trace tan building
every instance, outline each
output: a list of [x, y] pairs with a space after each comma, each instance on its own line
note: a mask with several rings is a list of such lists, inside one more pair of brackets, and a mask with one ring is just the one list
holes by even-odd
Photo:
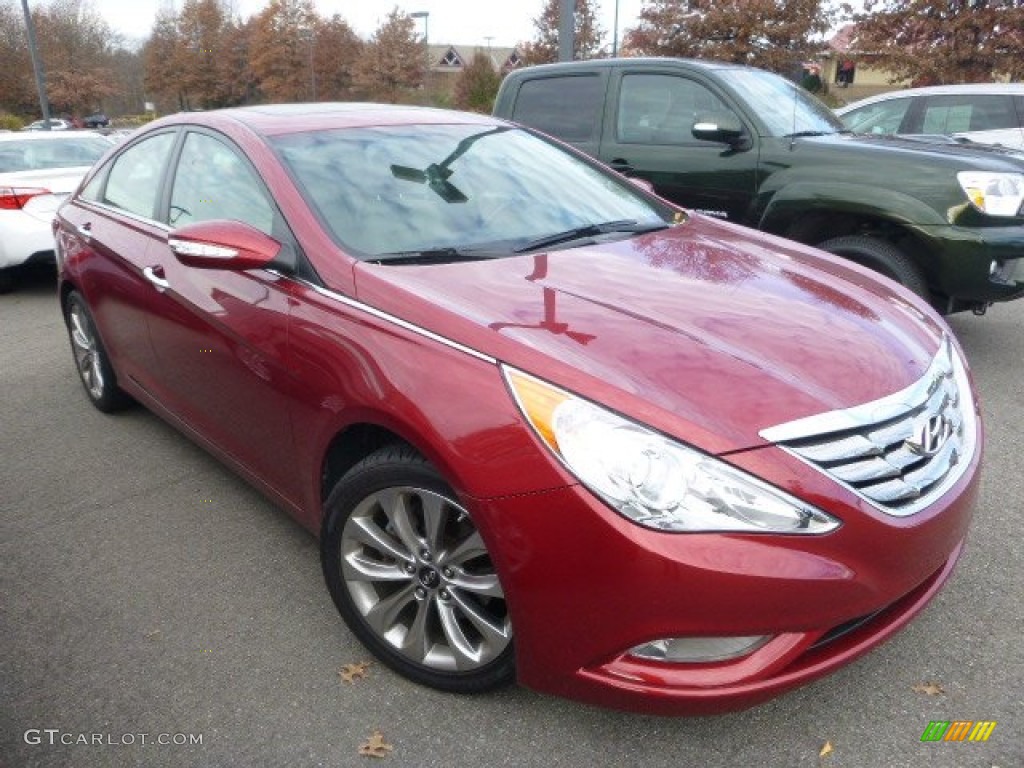
[[470, 46], [466, 45], [444, 44], [444, 45], [428, 45], [429, 67], [428, 77], [431, 90], [442, 91], [452, 93], [456, 78], [471, 62], [477, 52], [482, 52], [489, 56], [496, 71], [503, 75], [508, 71], [523, 65], [523, 59], [516, 47]]
[[848, 24], [840, 29], [828, 42], [828, 50], [821, 59], [821, 78], [833, 95], [847, 103], [880, 93], [909, 87], [909, 81], [891, 82], [892, 74], [874, 64], [875, 54], [858, 50], [855, 43], [855, 24]]

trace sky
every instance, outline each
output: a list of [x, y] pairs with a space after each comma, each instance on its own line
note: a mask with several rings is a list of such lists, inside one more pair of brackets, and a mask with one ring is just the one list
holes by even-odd
[[[361, 37], [368, 38], [395, 6], [407, 13], [427, 11], [427, 30], [430, 44], [453, 44], [471, 46], [512, 46], [519, 42], [533, 39], [535, 32], [532, 20], [541, 15], [545, 0], [313, 0], [317, 11], [324, 17], [339, 13]], [[112, 28], [127, 38], [141, 40], [149, 36], [157, 9], [169, 0], [92, 0], [93, 6]], [[643, 0], [618, 0], [620, 42], [624, 30], [636, 25]], [[597, 0], [600, 11], [600, 24], [607, 34], [607, 42], [611, 45], [616, 0]], [[235, 13], [244, 17], [252, 16], [266, 6], [268, 0], [231, 0]], [[183, 0], [174, 0], [176, 7], [180, 9]], [[423, 20], [418, 20], [417, 24], [422, 34]]]

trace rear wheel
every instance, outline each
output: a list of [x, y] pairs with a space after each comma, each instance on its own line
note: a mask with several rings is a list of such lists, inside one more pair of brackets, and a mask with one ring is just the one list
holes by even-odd
[[83, 297], [76, 290], [67, 297], [65, 317], [77, 369], [87, 395], [94, 406], [102, 412], [111, 412], [121, 409], [131, 402], [130, 398], [118, 387], [112, 366], [100, 340], [93, 320]]
[[927, 299], [929, 295], [927, 283], [913, 260], [894, 245], [886, 241], [870, 236], [855, 235], [834, 238], [818, 244], [817, 247], [828, 252], [848, 259], [882, 274], [894, 280], [920, 296]]
[[321, 551], [325, 579], [338, 610], [357, 637], [386, 665], [416, 682], [447, 691], [475, 694], [511, 682], [514, 672], [512, 629], [504, 594], [488, 550], [469, 515], [436, 470], [409, 447], [389, 445], [360, 462], [339, 481], [327, 500]]

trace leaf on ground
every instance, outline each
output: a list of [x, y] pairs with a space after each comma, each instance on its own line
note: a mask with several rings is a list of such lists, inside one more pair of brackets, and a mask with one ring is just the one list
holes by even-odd
[[393, 746], [384, 742], [383, 734], [379, 730], [375, 730], [364, 744], [360, 745], [358, 752], [361, 755], [379, 758], [384, 758], [393, 750]]
[[941, 685], [935, 682], [926, 682], [928, 683], [914, 685], [912, 689], [913, 691], [931, 696], [943, 694], [944, 690]]
[[819, 752], [819, 757], [825, 757], [834, 752], [834, 748], [830, 741], [826, 741], [822, 747]]
[[152, 640], [159, 639], [161, 634], [161, 630], [158, 629], [145, 633], [144, 634], [144, 638], [148, 640]]
[[339, 672], [339, 675], [344, 682], [352, 684], [357, 679], [363, 679], [367, 677], [367, 672], [370, 662], [360, 662], [353, 664], [347, 664], [343, 666]]

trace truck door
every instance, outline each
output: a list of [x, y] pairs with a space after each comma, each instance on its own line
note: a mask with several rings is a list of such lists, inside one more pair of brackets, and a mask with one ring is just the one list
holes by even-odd
[[621, 68], [613, 71], [598, 158], [624, 174], [650, 180], [658, 194], [686, 208], [742, 224], [756, 190], [758, 161], [757, 136], [749, 125], [744, 125], [750, 139], [739, 147], [696, 139], [691, 131], [698, 115], [728, 110], [745, 123], [724, 95], [716, 91], [711, 84], [682, 72]]

